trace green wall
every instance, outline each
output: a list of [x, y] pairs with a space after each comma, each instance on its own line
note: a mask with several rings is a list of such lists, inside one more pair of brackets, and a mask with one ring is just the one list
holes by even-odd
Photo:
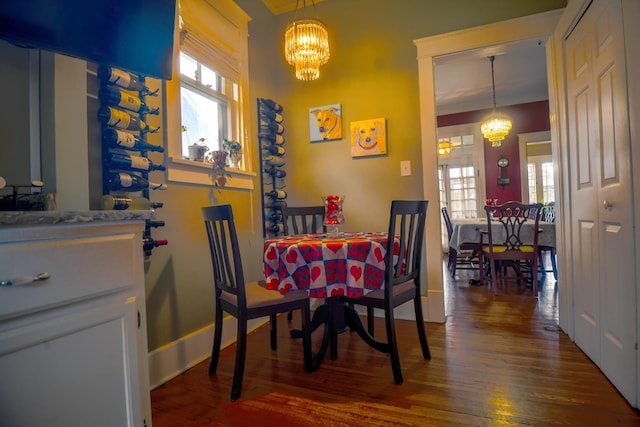
[[[294, 13], [275, 16], [258, 0], [235, 0], [253, 18], [249, 24], [250, 92], [252, 103], [252, 123], [253, 163], [258, 170], [256, 98], [271, 98], [284, 105], [288, 204], [319, 204], [324, 194], [343, 194], [347, 197], [344, 206], [347, 230], [381, 230], [386, 229], [390, 200], [422, 197], [422, 180], [417, 55], [413, 40], [433, 35], [565, 7], [566, 0], [327, 0], [315, 5], [316, 14], [327, 25], [330, 36], [331, 58], [321, 69], [320, 79], [313, 82], [295, 81], [293, 68], [286, 64], [282, 54], [282, 34]], [[224, 189], [219, 193], [203, 187], [173, 184], [165, 193], [155, 196], [154, 200], [166, 201], [164, 208], [158, 212], [158, 219], [166, 220], [167, 226], [153, 235], [171, 240], [169, 246], [156, 249], [146, 265], [147, 309], [150, 351], [213, 323], [213, 295], [210, 260], [199, 208], [212, 203], [232, 203], [240, 229], [245, 273], [248, 279], [256, 280], [262, 276], [262, 239], [260, 194], [253, 192]], [[351, 159], [348, 134], [349, 122], [385, 116], [388, 130], [388, 155], [374, 158]], [[309, 108], [336, 103], [342, 104], [344, 140], [309, 143]], [[411, 160], [412, 176], [400, 177], [401, 160]], [[255, 185], [259, 190], [259, 176]]]

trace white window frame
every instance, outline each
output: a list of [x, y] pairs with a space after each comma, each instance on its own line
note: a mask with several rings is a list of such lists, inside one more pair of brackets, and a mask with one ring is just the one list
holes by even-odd
[[[180, 93], [181, 86], [179, 66], [179, 55], [184, 37], [191, 37], [198, 40], [207, 39], [202, 45], [203, 51], [207, 53], [205, 61], [202, 56], [195, 58], [222, 75], [238, 83], [238, 114], [236, 126], [231, 132], [232, 138], [236, 139], [242, 144], [244, 169], [226, 168], [231, 176], [224, 188], [253, 190], [256, 173], [252, 169], [250, 128], [249, 123], [250, 113], [248, 55], [248, 24], [250, 17], [231, 0], [180, 0], [174, 40], [174, 69], [172, 79], [163, 81], [163, 105], [165, 105], [164, 127], [165, 147], [167, 147], [167, 181], [213, 186], [213, 178], [210, 165], [183, 158], [182, 149]], [[182, 13], [189, 22], [180, 24]]]

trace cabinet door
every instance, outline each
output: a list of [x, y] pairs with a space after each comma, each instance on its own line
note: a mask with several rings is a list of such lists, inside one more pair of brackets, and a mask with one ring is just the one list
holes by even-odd
[[103, 299], [103, 303], [94, 302], [53, 311], [31, 323], [10, 329], [6, 327], [0, 329], [0, 412], [3, 426], [14, 427], [67, 426], [142, 426], [151, 420], [143, 420], [140, 412], [139, 381], [137, 345], [137, 298], [121, 296]]

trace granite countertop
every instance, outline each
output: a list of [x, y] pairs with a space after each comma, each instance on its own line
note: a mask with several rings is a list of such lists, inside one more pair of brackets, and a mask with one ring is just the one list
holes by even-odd
[[0, 211], [0, 227], [4, 226], [52, 224], [61, 224], [84, 223], [100, 221], [118, 221], [141, 220], [152, 219], [156, 213], [151, 210], [137, 210], [132, 211], [122, 210], [99, 210], [95, 211]]

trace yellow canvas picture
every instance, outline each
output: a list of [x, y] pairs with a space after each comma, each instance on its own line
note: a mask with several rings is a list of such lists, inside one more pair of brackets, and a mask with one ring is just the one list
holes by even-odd
[[382, 155], [387, 153], [387, 145], [386, 118], [377, 118], [366, 120], [350, 122], [351, 140], [351, 153], [352, 157], [360, 157], [367, 156]]

